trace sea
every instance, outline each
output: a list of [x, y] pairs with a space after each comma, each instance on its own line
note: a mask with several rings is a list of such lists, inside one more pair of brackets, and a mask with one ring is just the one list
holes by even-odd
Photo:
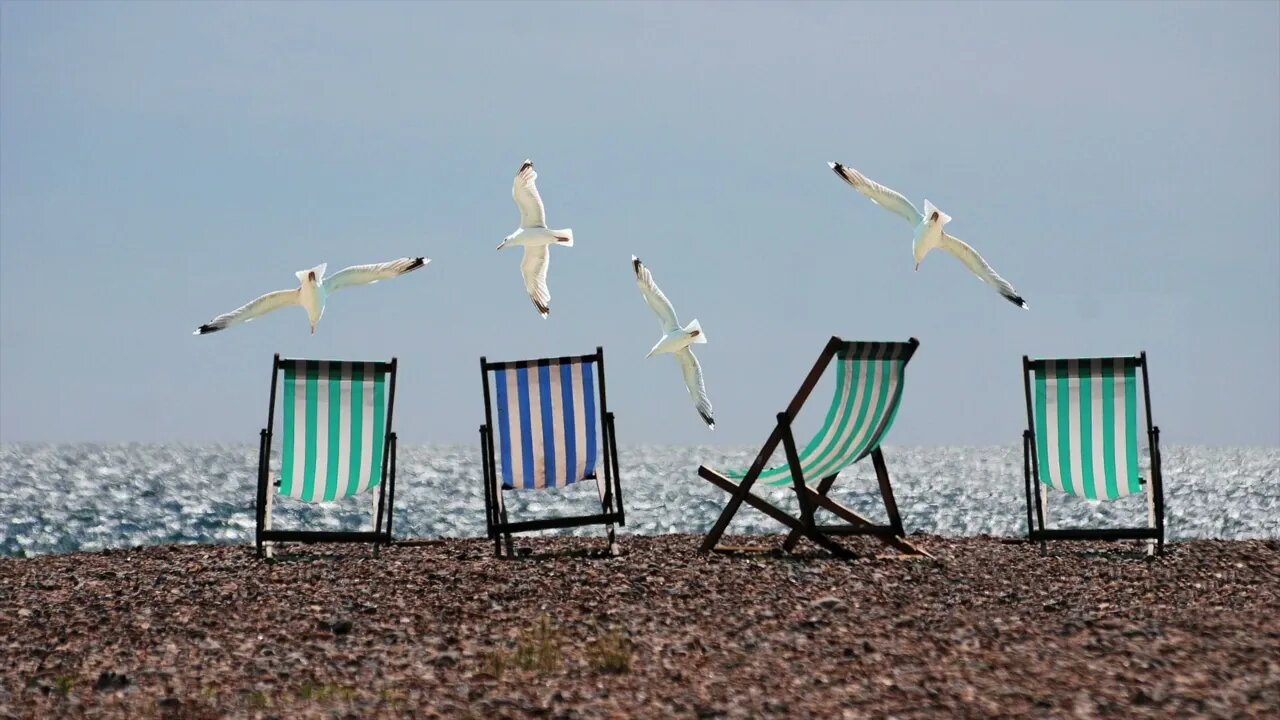
[[[254, 445], [2, 444], [0, 456], [0, 556], [24, 557], [163, 544], [251, 544], [254, 536], [257, 449]], [[983, 535], [1010, 537], [1026, 535], [1022, 447], [885, 447], [884, 452], [906, 532], [964, 537]], [[1163, 449], [1167, 536], [1173, 541], [1204, 538], [1235, 539], [1280, 537], [1280, 448], [1238, 448], [1171, 446]], [[620, 446], [619, 461], [626, 521], [621, 534], [706, 533], [729, 496], [696, 475], [698, 465], [734, 469], [751, 464], [756, 447]], [[399, 448], [393, 530], [397, 539], [474, 538], [485, 536], [484, 500], [478, 446], [407, 446]], [[324, 506], [277, 500], [274, 515], [276, 528], [355, 530], [370, 527], [371, 497], [362, 495]], [[1146, 494], [1107, 503], [1055, 496], [1048, 509], [1051, 525], [1146, 525]], [[595, 486], [587, 481], [562, 489], [507, 492], [509, 520], [589, 512], [599, 509]], [[871, 463], [865, 461], [841, 474], [831, 496], [875, 520], [885, 516]], [[735, 534], [777, 533], [783, 527], [754, 509], [743, 506], [728, 530]], [[795, 512], [795, 492], [785, 487], [757, 487], [776, 504]], [[599, 526], [547, 532], [551, 534], [593, 535], [601, 533]]]

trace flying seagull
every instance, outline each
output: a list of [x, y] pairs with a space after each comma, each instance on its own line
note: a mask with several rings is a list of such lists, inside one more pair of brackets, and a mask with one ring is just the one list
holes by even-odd
[[425, 266], [430, 260], [424, 257], [403, 258], [389, 262], [348, 267], [329, 277], [324, 277], [327, 264], [321, 264], [313, 268], [295, 273], [300, 283], [299, 288], [270, 292], [233, 311], [218, 316], [208, 323], [202, 325], [192, 334], [199, 335], [213, 333], [239, 323], [248, 322], [263, 315], [288, 306], [298, 305], [306, 310], [313, 335], [324, 311], [327, 297], [334, 292], [345, 288], [374, 283], [399, 276]]
[[529, 295], [535, 307], [544, 319], [549, 315], [550, 293], [547, 284], [547, 274], [550, 256], [548, 246], [553, 244], [563, 247], [573, 247], [573, 232], [570, 228], [553, 230], [547, 228], [545, 208], [535, 183], [537, 175], [532, 162], [526, 158], [514, 178], [512, 194], [521, 216], [520, 227], [497, 246], [498, 250], [513, 246], [524, 246], [524, 253], [520, 269]]
[[715, 428], [712, 407], [706, 391], [700, 364], [690, 348], [691, 344], [708, 342], [696, 318], [684, 327], [680, 327], [674, 308], [653, 280], [650, 271], [633, 255], [632, 263], [638, 285], [645, 301], [657, 317], [664, 335], [645, 357], [666, 353], [673, 354], [681, 367], [687, 389], [700, 416], [711, 429]]
[[1030, 308], [1009, 282], [1004, 279], [969, 245], [943, 231], [943, 227], [951, 220], [950, 216], [940, 211], [928, 200], [924, 200], [924, 214], [920, 213], [911, 202], [899, 193], [865, 177], [856, 170], [833, 162], [828, 162], [832, 170], [856, 190], [880, 206], [906, 219], [914, 227], [913, 250], [916, 271], [925, 257], [932, 249], [939, 248], [956, 257], [981, 280], [991, 286], [1005, 298], [1014, 304], [1025, 309]]

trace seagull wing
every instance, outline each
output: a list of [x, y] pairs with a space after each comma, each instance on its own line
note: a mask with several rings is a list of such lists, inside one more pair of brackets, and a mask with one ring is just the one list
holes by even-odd
[[242, 322], [248, 322], [256, 318], [279, 309], [293, 305], [300, 305], [300, 289], [281, 290], [265, 294], [237, 309], [218, 316], [208, 323], [200, 326], [193, 334], [199, 335], [212, 333]]
[[547, 283], [547, 275], [550, 256], [549, 245], [525, 246], [524, 253], [520, 268], [529, 295], [533, 303], [544, 319], [549, 315], [549, 305], [551, 297]]
[[687, 346], [674, 354], [681, 367], [687, 389], [699, 414], [710, 428], [714, 430], [714, 418], [711, 404], [707, 394], [700, 365], [690, 348]]
[[406, 257], [394, 261], [348, 267], [323, 280], [324, 287], [329, 293], [355, 286], [374, 283], [399, 276], [425, 266], [430, 260], [423, 257], [410, 258]]
[[672, 305], [653, 280], [650, 272], [637, 257], [632, 256], [633, 269], [644, 300], [657, 317], [664, 333], [668, 333], [679, 327], [676, 313]]
[[525, 228], [540, 227], [546, 227], [546, 218], [544, 205], [535, 183], [537, 174], [531, 161], [526, 160], [517, 173], [514, 180], [512, 194], [521, 214], [521, 227]]
[[912, 203], [899, 193], [867, 178], [854, 169], [834, 162], [829, 162], [829, 167], [857, 191], [870, 199], [878, 205], [904, 218], [915, 227], [923, 220], [923, 216]]
[[959, 259], [963, 264], [981, 280], [994, 288], [1005, 298], [1016, 305], [1025, 309], [1030, 309], [1025, 301], [1016, 291], [1010, 283], [1004, 279], [980, 256], [976, 250], [964, 242], [943, 232], [941, 243], [938, 247]]

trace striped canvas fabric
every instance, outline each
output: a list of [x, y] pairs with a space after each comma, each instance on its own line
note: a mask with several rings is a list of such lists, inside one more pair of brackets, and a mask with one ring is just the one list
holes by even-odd
[[1040, 480], [1054, 489], [1086, 498], [1111, 500], [1140, 492], [1138, 428], [1139, 400], [1135, 358], [1107, 358], [1086, 360], [1038, 360], [1031, 366], [1036, 448]]
[[386, 413], [385, 366], [379, 363], [290, 360], [284, 366], [283, 391], [283, 440], [280, 494], [307, 502], [325, 502], [360, 493], [380, 483], [384, 450]]
[[598, 417], [595, 392], [595, 363], [583, 359], [494, 370], [498, 439], [497, 453], [501, 462], [501, 475], [504, 488], [536, 489], [551, 487], [563, 487], [594, 474], [597, 458], [597, 434]]
[[[836, 358], [836, 382], [832, 402], [822, 427], [798, 455], [805, 481], [813, 481], [837, 473], [856, 462], [876, 448], [894, 420], [903, 388], [904, 371], [910, 345], [902, 343], [853, 343]], [[760, 479], [772, 485], [779, 485], [791, 482], [790, 466], [784, 463], [761, 472]], [[727, 477], [738, 479], [745, 477], [747, 469], [724, 472]]]

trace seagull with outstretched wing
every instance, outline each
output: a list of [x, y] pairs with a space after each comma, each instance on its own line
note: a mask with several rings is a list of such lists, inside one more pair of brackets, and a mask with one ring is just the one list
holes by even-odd
[[707, 394], [700, 364], [689, 345], [707, 342], [696, 318], [685, 327], [680, 326], [673, 306], [653, 280], [651, 273], [636, 256], [632, 256], [633, 270], [644, 300], [657, 317], [664, 336], [655, 344], [646, 357], [666, 353], [673, 354], [680, 365], [689, 395], [703, 421], [714, 431], [714, 418], [711, 404]]
[[345, 288], [374, 283], [399, 276], [425, 266], [430, 260], [424, 257], [400, 259], [384, 263], [361, 265], [348, 267], [327, 278], [323, 276], [328, 265], [323, 263], [313, 268], [296, 272], [301, 287], [268, 293], [235, 310], [218, 316], [209, 322], [198, 327], [193, 334], [200, 335], [216, 332], [236, 324], [248, 322], [281, 308], [298, 305], [306, 310], [313, 335], [324, 311], [328, 295]]
[[913, 250], [917, 271], [926, 254], [933, 249], [941, 249], [957, 258], [979, 279], [991, 286], [1005, 298], [1014, 304], [1025, 309], [1030, 308], [1012, 285], [998, 274], [971, 246], [944, 232], [943, 227], [951, 220], [950, 216], [940, 211], [928, 200], [924, 201], [924, 213], [920, 212], [912, 203], [899, 193], [865, 177], [855, 169], [833, 162], [828, 162], [832, 170], [856, 190], [880, 206], [906, 219], [914, 227]]
[[507, 247], [521, 246], [525, 249], [520, 268], [527, 291], [535, 307], [544, 319], [549, 315], [550, 293], [547, 284], [547, 273], [550, 258], [549, 246], [573, 247], [573, 232], [571, 228], [553, 230], [547, 228], [545, 208], [536, 185], [537, 174], [531, 161], [526, 159], [516, 174], [513, 183], [512, 196], [521, 214], [520, 227], [497, 246], [498, 251]]

